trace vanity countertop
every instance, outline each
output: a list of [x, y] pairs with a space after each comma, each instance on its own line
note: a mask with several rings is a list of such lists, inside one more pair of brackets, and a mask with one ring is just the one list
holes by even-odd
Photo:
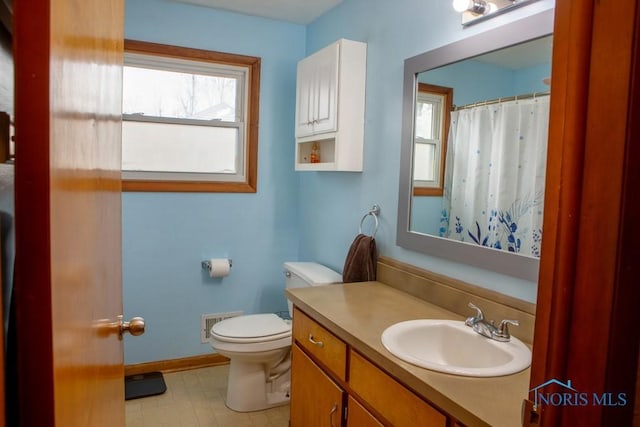
[[527, 398], [530, 374], [530, 369], [509, 376], [486, 378], [463, 377], [436, 372], [414, 366], [399, 359], [385, 349], [380, 338], [383, 331], [389, 326], [401, 321], [425, 318], [463, 320], [461, 316], [379, 282], [362, 282], [340, 285], [332, 285], [287, 289], [286, 296], [297, 306], [359, 352], [430, 402], [469, 426], [520, 426], [522, 400]]

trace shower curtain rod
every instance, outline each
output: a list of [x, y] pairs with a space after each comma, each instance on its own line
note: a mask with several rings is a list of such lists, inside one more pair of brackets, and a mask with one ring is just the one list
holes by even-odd
[[453, 106], [452, 111], [473, 108], [479, 106], [511, 101], [525, 99], [541, 97], [550, 95], [550, 91], [546, 91], [544, 92], [537, 92], [526, 94], [507, 97], [493, 99], [491, 100], [481, 101], [460, 106]]

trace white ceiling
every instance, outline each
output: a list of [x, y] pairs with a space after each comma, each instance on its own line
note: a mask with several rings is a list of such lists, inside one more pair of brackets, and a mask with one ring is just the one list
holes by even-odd
[[307, 24], [342, 2], [344, 0], [174, 0], [180, 2], [193, 4], [236, 12], [245, 14], [265, 17], [300, 24]]

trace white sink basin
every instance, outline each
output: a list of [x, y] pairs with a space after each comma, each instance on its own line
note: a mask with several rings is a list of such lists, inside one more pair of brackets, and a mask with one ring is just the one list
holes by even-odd
[[531, 352], [527, 346], [515, 337], [511, 337], [511, 342], [500, 342], [481, 336], [461, 321], [422, 319], [402, 322], [390, 326], [383, 332], [381, 337], [384, 347], [398, 358], [415, 365], [432, 370], [456, 375], [478, 377], [491, 377], [509, 375], [523, 370], [531, 365]]

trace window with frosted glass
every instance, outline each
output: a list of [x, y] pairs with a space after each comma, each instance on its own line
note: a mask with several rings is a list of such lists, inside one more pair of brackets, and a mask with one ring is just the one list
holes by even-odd
[[[251, 135], [255, 144], [249, 144], [247, 133], [257, 131], [257, 125], [250, 131], [249, 120], [257, 122], [257, 108], [250, 106], [251, 99], [257, 100], [256, 81], [251, 75], [255, 67], [229, 63], [228, 54], [221, 54], [222, 61], [214, 61], [218, 53], [184, 48], [174, 48], [185, 55], [179, 57], [174, 50], [168, 49], [171, 55], [158, 54], [159, 45], [136, 42], [128, 42], [135, 47], [130, 50], [125, 42], [123, 80], [122, 170], [125, 190], [130, 187], [143, 190], [151, 186], [150, 191], [162, 191], [163, 183], [198, 183], [198, 187], [189, 186], [183, 191], [226, 191], [237, 187], [228, 184], [248, 182], [248, 176], [255, 171], [255, 166], [248, 164], [257, 157], [246, 150], [256, 149], [257, 135]], [[201, 183], [228, 183], [219, 189]], [[154, 52], [140, 51], [149, 44]], [[170, 185], [171, 191], [179, 191], [180, 186]]]

